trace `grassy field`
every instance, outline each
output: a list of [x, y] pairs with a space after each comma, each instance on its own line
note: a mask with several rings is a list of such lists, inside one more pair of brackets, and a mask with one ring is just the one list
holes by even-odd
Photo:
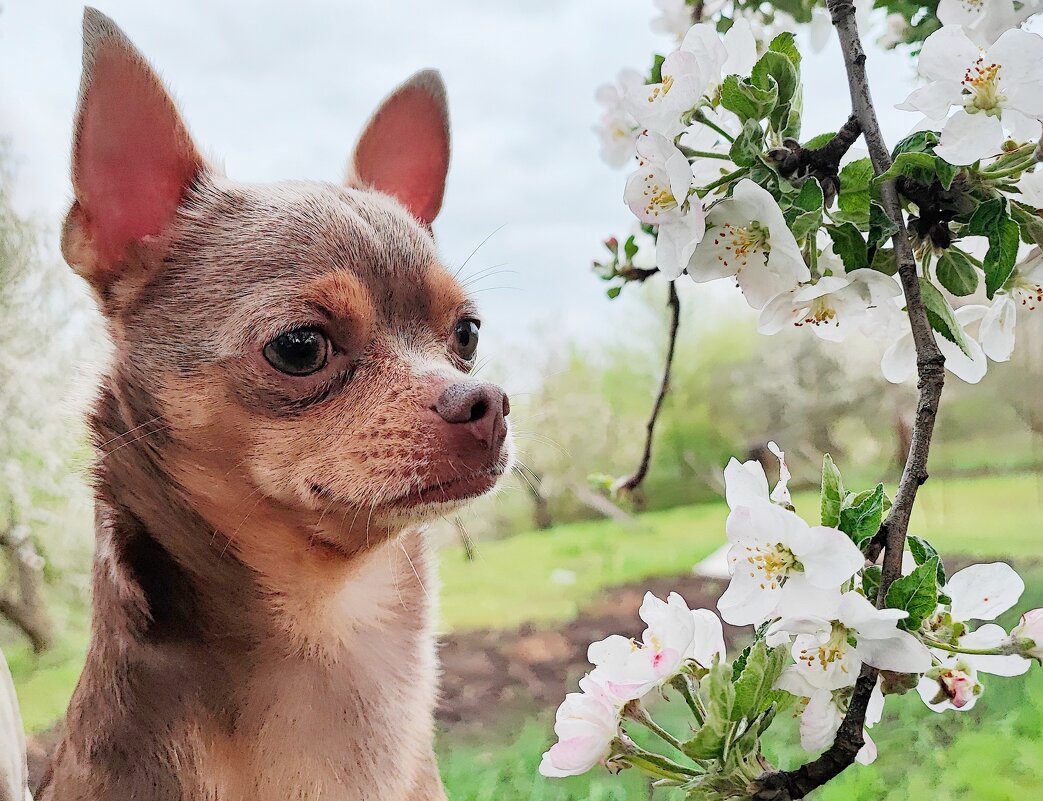
[[[551, 626], [570, 619], [604, 587], [685, 572], [724, 541], [725, 504], [711, 503], [640, 515], [631, 526], [602, 521], [572, 524], [479, 545], [478, 558], [469, 563], [455, 546], [441, 550], [443, 629], [459, 631], [487, 627], [509, 628], [527, 622]], [[904, 799], [928, 793], [935, 798], [992, 801], [1028, 797], [1042, 786], [1036, 778], [1043, 754], [1043, 674], [1028, 677], [994, 682], [987, 697], [972, 713], [950, 717], [935, 716], [914, 697], [889, 701], [890, 724], [878, 739], [883, 755], [879, 767], [852, 772], [820, 795], [822, 801]], [[923, 488], [912, 530], [930, 539], [943, 553], [1017, 559], [1023, 565], [1043, 556], [1043, 486], [1035, 475], [933, 480]], [[551, 732], [546, 710], [533, 710], [531, 719], [506, 721], [502, 732], [487, 732], [480, 742], [448, 734], [441, 738], [443, 772], [453, 801], [606, 801], [649, 797], [644, 783], [635, 775], [620, 781], [603, 776], [550, 783], [537, 776], [534, 768]], [[85, 610], [66, 610], [61, 644], [38, 660], [20, 646], [5, 646], [29, 730], [41, 730], [62, 714], [78, 674], [87, 640]], [[771, 751], [782, 765], [800, 758], [791, 725]], [[1042, 565], [1025, 574], [1030, 589], [1022, 606], [1043, 606], [1043, 569]], [[808, 520], [817, 518], [817, 498], [803, 492], [794, 501]], [[573, 583], [554, 582], [555, 570], [574, 573]], [[894, 754], [909, 754], [916, 770], [908, 770]]]
[[[601, 520], [564, 525], [545, 531], [526, 532], [502, 541], [479, 544], [477, 560], [468, 563], [459, 547], [444, 548], [441, 555], [443, 621], [446, 630], [515, 626], [524, 622], [551, 623], [568, 620], [603, 587], [639, 581], [648, 577], [683, 573], [723, 543], [727, 506], [720, 502], [683, 507], [640, 515], [631, 526]], [[944, 554], [966, 554], [982, 557], [1043, 557], [1043, 478], [1029, 474], [929, 481], [920, 491], [911, 531], [929, 539]], [[818, 495], [802, 492], [793, 499], [797, 508], [809, 521], [817, 523]], [[551, 577], [556, 570], [573, 571], [576, 582], [562, 586]]]

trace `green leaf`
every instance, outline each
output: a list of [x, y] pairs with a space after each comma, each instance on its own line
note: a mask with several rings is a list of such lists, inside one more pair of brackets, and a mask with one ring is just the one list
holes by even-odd
[[969, 355], [969, 344], [965, 333], [957, 321], [953, 309], [938, 289], [929, 281], [923, 277], [919, 278], [921, 294], [932, 328], [944, 337], [958, 346]]
[[1014, 268], [1020, 241], [1020, 230], [1018, 224], [1006, 216], [1001, 222], [996, 232], [990, 236], [990, 245], [983, 262], [983, 269], [985, 273], [987, 298], [991, 299], [997, 290], [1001, 288], [1010, 276]]
[[924, 619], [933, 614], [938, 602], [938, 558], [934, 557], [921, 564], [909, 575], [896, 579], [889, 588], [886, 597], [886, 606], [890, 608], [903, 609], [910, 613], [907, 618], [899, 622], [899, 626], [908, 631], [915, 631], [919, 629]]
[[837, 132], [827, 132], [813, 137], [803, 144], [802, 147], [807, 150], [814, 150], [820, 148], [832, 140], [835, 136]]
[[757, 163], [763, 150], [764, 134], [760, 124], [757, 120], [750, 119], [745, 122], [742, 130], [731, 146], [729, 154], [732, 161], [738, 166], [747, 167]]
[[872, 164], [869, 158], [864, 158], [849, 163], [842, 168], [839, 174], [840, 187], [838, 195], [838, 208], [848, 214], [862, 216], [868, 221], [871, 196], [871, 186], [874, 175]]
[[934, 168], [936, 176], [944, 189], [949, 190], [957, 174], [960, 172], [961, 168], [950, 164], [940, 157], [935, 156], [935, 163]]
[[769, 649], [763, 640], [759, 640], [752, 646], [744, 667], [734, 685], [734, 701], [731, 711], [730, 720], [735, 721], [754, 718], [770, 706], [774, 684], [788, 661], [788, 650], [784, 645]]
[[636, 239], [634, 235], [632, 235], [624, 242], [624, 252], [627, 262], [631, 262], [639, 250], [639, 246], [636, 243]]
[[1017, 202], [1011, 202], [1011, 213], [1013, 218], [1018, 224], [1023, 242], [1043, 247], [1043, 221], [1038, 214], [1037, 210], [1023, 203]]
[[772, 40], [768, 46], [769, 51], [780, 53], [788, 58], [793, 65], [795, 69], [799, 71], [801, 60], [801, 56], [795, 42], [795, 38], [793, 34], [789, 32], [785, 32], [778, 35]]
[[884, 274], [892, 276], [897, 273], [897, 262], [895, 252], [893, 248], [877, 248], [873, 255], [870, 267], [875, 270]]
[[868, 246], [873, 247], [879, 247], [887, 243], [898, 230], [898, 226], [892, 221], [880, 204], [874, 201], [870, 205], [869, 225]]
[[894, 161], [889, 169], [875, 179], [878, 184], [902, 176], [906, 177], [926, 186], [930, 185], [936, 176], [935, 165], [935, 158], [931, 153], [915, 152], [906, 152], [899, 155]]
[[824, 197], [821, 187], [817, 179], [813, 178], [809, 178], [803, 184], [797, 195], [793, 200], [793, 205], [805, 211], [821, 211], [823, 207]]
[[848, 496], [840, 513], [838, 528], [846, 534], [858, 546], [875, 535], [879, 529], [884, 514], [884, 489], [882, 484], [878, 484], [874, 489]]
[[727, 727], [719, 729], [707, 723], [697, 730], [694, 736], [683, 744], [683, 750], [686, 755], [695, 760], [701, 760], [718, 759], [722, 756], [728, 732]]
[[868, 266], [868, 253], [867, 244], [863, 236], [853, 224], [847, 222], [840, 225], [831, 225], [826, 227], [834, 243], [834, 250], [844, 263], [845, 270], [850, 271]]
[[606, 293], [609, 299], [614, 299], [619, 296], [622, 290], [622, 286], [614, 286], [607, 289]]
[[656, 53], [653, 58], [653, 64], [650, 71], [650, 78], [648, 82], [650, 84], [657, 84], [662, 82], [662, 66], [665, 60], [664, 56]]
[[721, 105], [728, 110], [736, 114], [743, 123], [752, 120], [760, 121], [766, 117], [776, 105], [778, 100], [778, 91], [777, 86], [773, 85], [765, 89], [753, 85], [750, 81], [731, 75], [724, 79], [721, 89]]
[[718, 659], [700, 683], [699, 694], [706, 712], [705, 722], [690, 740], [683, 744], [683, 751], [693, 759], [713, 759], [722, 757], [731, 723], [731, 716], [735, 701], [735, 686], [732, 682], [732, 668]]
[[937, 580], [939, 587], [943, 586], [946, 581], [946, 573], [939, 554], [937, 550], [925, 539], [911, 534], [908, 538], [909, 549], [912, 554], [917, 565], [921, 565], [932, 559], [938, 559], [938, 573]]
[[882, 574], [882, 568], [877, 565], [872, 565], [863, 570], [862, 575], [862, 587], [866, 598], [875, 603], [879, 592]]
[[932, 131], [920, 131], [912, 134], [899, 142], [894, 149], [892, 153], [892, 159], [896, 160], [901, 154], [909, 152], [933, 152], [934, 148], [938, 143], [939, 139], [938, 134]]
[[939, 283], [954, 296], [967, 296], [976, 291], [979, 281], [979, 272], [966, 253], [952, 246], [940, 256], [936, 266], [936, 272]]
[[797, 71], [790, 59], [781, 53], [769, 50], [763, 54], [754, 66], [751, 75], [752, 84], [764, 90], [769, 90], [773, 85], [777, 87], [778, 95], [777, 104], [769, 115], [769, 122], [774, 131], [780, 133], [788, 127], [792, 102], [797, 94], [799, 82]]
[[821, 525], [834, 528], [838, 526], [840, 521], [840, 511], [845, 495], [841, 474], [829, 454], [825, 454], [823, 460], [821, 486]]
[[968, 223], [964, 233], [968, 235], [977, 235], [990, 237], [995, 233], [1006, 214], [1006, 205], [1003, 199], [994, 198], [977, 206]]

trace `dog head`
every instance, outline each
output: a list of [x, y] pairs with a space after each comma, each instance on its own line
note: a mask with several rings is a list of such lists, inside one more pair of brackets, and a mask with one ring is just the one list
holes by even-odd
[[438, 256], [430, 227], [441, 206], [449, 157], [449, 127], [444, 88], [436, 72], [417, 73], [387, 98], [362, 130], [344, 184], [301, 182], [255, 185], [232, 182], [201, 155], [158, 77], [119, 29], [101, 13], [88, 8], [84, 21], [84, 70], [75, 131], [72, 174], [75, 197], [61, 236], [64, 257], [94, 290], [116, 347], [108, 382], [126, 429], [143, 427], [138, 446], [212, 524], [234, 540], [247, 513], [295, 524], [333, 547], [351, 552], [410, 523], [421, 521], [491, 489], [511, 461], [507, 397], [498, 387], [472, 379], [480, 323], [476, 308]]

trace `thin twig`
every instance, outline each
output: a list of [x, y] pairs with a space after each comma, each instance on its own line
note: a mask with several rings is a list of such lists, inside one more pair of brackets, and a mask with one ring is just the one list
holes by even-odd
[[[944, 359], [939, 350], [921, 296], [915, 259], [893, 181], [880, 185], [881, 197], [886, 212], [897, 227], [893, 240], [901, 285], [904, 292], [917, 359], [919, 397], [911, 444], [894, 504], [881, 530], [884, 558], [877, 607], [883, 606], [890, 584], [901, 575], [901, 564], [909, 521], [918, 488], [927, 480], [927, 461], [944, 380]], [[864, 742], [863, 730], [868, 703], [878, 676], [877, 669], [865, 666], [858, 678], [848, 710], [833, 744], [818, 758], [792, 771], [780, 771], [762, 775], [750, 788], [754, 801], [785, 801], [799, 799], [834, 778], [851, 765]], [[880, 175], [891, 166], [891, 158], [882, 136], [872, 100], [865, 69], [866, 56], [860, 42], [852, 0], [827, 0], [827, 6], [841, 42], [849, 83], [853, 112], [860, 124], [876, 174]]]
[[620, 493], [630, 493], [637, 489], [647, 475], [650, 465], [655, 427], [669, 389], [680, 319], [680, 301], [674, 282], [669, 282], [667, 305], [671, 315], [670, 319], [666, 357], [658, 393], [649, 419], [646, 426], [646, 434], [642, 458], [636, 471], [630, 476], [617, 482], [613, 489]]

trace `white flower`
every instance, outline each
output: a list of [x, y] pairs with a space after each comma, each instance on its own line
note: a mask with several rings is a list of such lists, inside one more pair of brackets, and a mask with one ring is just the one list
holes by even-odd
[[[680, 145], [698, 151], [718, 153], [728, 157], [731, 145], [718, 131], [699, 121], [694, 121], [686, 130], [679, 141]], [[696, 157], [692, 163], [695, 185], [701, 187], [716, 182], [725, 175], [736, 170], [736, 165], [729, 160], [703, 157]], [[704, 107], [702, 112], [709, 121], [734, 137], [741, 133], [742, 126], [735, 114], [725, 109]], [[725, 184], [714, 189], [713, 195], [723, 195], [729, 187]]]
[[601, 158], [610, 165], [616, 167], [623, 166], [635, 156], [635, 145], [641, 129], [632, 114], [625, 108], [624, 97], [627, 92], [644, 86], [644, 79], [636, 70], [624, 69], [619, 73], [616, 83], [603, 85], [597, 90], [596, 100], [605, 107], [600, 120], [594, 129], [601, 143]]
[[655, 687], [663, 685], [679, 673], [685, 662], [692, 661], [709, 668], [717, 657], [724, 658], [725, 647], [721, 622], [713, 612], [705, 609], [690, 610], [682, 597], [676, 593], [671, 593], [666, 603], [650, 593], [646, 593], [639, 614], [647, 626], [639, 643], [617, 634], [589, 645], [588, 660], [597, 667], [592, 674], [612, 696], [624, 701], [640, 698]]
[[730, 509], [770, 500], [783, 506], [789, 506], [791, 501], [788, 485], [791, 475], [785, 461], [784, 454], [773, 440], [766, 446], [780, 461], [780, 477], [776, 487], [769, 493], [768, 481], [762, 465], [758, 460], [751, 460], [741, 463], [733, 457], [729, 461], [724, 470], [725, 490], [726, 500]]
[[[943, 121], [940, 143], [935, 152], [951, 164], [962, 165], [999, 153], [1007, 131], [1019, 141], [1038, 138], [1040, 133], [1039, 117], [1043, 114], [1043, 37], [1020, 30], [1008, 30], [988, 49], [980, 49], [960, 26], [945, 26], [928, 37], [923, 46], [918, 63], [918, 72], [929, 80], [928, 84], [914, 91], [898, 109], [923, 112], [930, 120]], [[953, 116], [945, 120], [952, 106], [960, 108]]]
[[611, 751], [611, 744], [618, 734], [621, 715], [621, 705], [604, 690], [589, 674], [579, 681], [581, 692], [568, 694], [556, 712], [555, 732], [559, 739], [543, 756], [539, 768], [541, 774], [548, 777], [563, 777], [585, 773], [608, 757]]
[[685, 126], [680, 117], [696, 106], [708, 87], [711, 75], [711, 65], [696, 54], [682, 49], [668, 55], [661, 66], [662, 82], [630, 88], [624, 96], [625, 107], [643, 128], [672, 139], [683, 131]]
[[736, 74], [744, 77], [749, 75], [757, 60], [757, 42], [749, 22], [739, 16], [723, 36], [718, 33], [715, 24], [703, 23], [692, 26], [685, 36], [680, 48], [697, 55], [706, 68], [708, 80], [705, 92], [709, 97], [714, 94], [725, 76]]
[[679, 276], [704, 235], [705, 217], [701, 201], [696, 195], [688, 196], [692, 188], [693, 174], [688, 160], [668, 138], [647, 130], [637, 140], [637, 151], [640, 158], [638, 170], [629, 177], [623, 197], [633, 213], [643, 222], [658, 226], [656, 249], [656, 265], [668, 278], [673, 279]]
[[[1014, 606], [1023, 593], [1025, 586], [1020, 576], [1005, 562], [972, 565], [952, 575], [941, 591], [951, 599], [949, 615], [952, 621], [963, 624], [972, 620], [991, 621]], [[960, 654], [960, 659], [977, 671], [1004, 676], [1021, 675], [1029, 669], [1029, 662], [1017, 655]], [[1007, 633], [998, 625], [987, 623], [957, 639], [956, 646], [971, 650], [999, 649], [1007, 640]], [[929, 633], [940, 625], [951, 626], [950, 622], [938, 615], [924, 624]], [[949, 658], [946, 653], [937, 649], [931, 649], [941, 659]]]
[[736, 184], [732, 196], [717, 203], [706, 215], [707, 232], [688, 263], [688, 274], [698, 283], [734, 275], [750, 306], [760, 309], [773, 297], [811, 279], [810, 272], [777, 203], [770, 193], [749, 179], [743, 179]]
[[1029, 253], [1024, 260], [1017, 265], [1001, 290], [997, 291], [981, 323], [979, 337], [982, 349], [989, 358], [998, 362], [1009, 361], [1015, 345], [1015, 329], [1018, 307], [1033, 312], [1043, 301], [1043, 252], [1036, 246]]
[[926, 647], [913, 635], [897, 628], [898, 621], [908, 616], [907, 611], [895, 609], [878, 609], [858, 592], [850, 591], [841, 596], [835, 610], [827, 610], [828, 618], [810, 616], [802, 618], [783, 619], [772, 625], [768, 633], [775, 635], [781, 632], [795, 634], [792, 650], [796, 669], [813, 686], [820, 689], [835, 690], [853, 685], [864, 663], [885, 670], [902, 673], [923, 673], [931, 667], [932, 658]]
[[864, 565], [864, 556], [845, 534], [836, 529], [822, 526], [811, 527], [795, 513], [774, 504], [761, 501], [733, 509], [727, 520], [727, 536], [732, 545], [729, 554], [732, 576], [729, 586], [718, 602], [718, 608], [724, 620], [735, 625], [758, 624], [773, 617], [781, 608], [784, 615], [795, 615], [799, 611], [809, 615], [808, 600], [836, 590]]
[[1025, 657], [1043, 660], [1043, 609], [1034, 609], [1022, 615], [1018, 625], [1012, 630], [1009, 641], [1014, 644]]
[[763, 308], [757, 330], [764, 334], [774, 334], [789, 326], [810, 326], [815, 335], [823, 339], [838, 342], [844, 340], [851, 331], [858, 330], [865, 336], [881, 338], [892, 335], [900, 324], [901, 314], [893, 299], [901, 294], [901, 288], [894, 279], [870, 268], [863, 268], [844, 273], [839, 261], [832, 275], [821, 277], [816, 284], [798, 287], [775, 297]]
[[[807, 751], [814, 753], [820, 752], [832, 744], [847, 710], [850, 699], [850, 690], [844, 689], [831, 691], [814, 687], [794, 666], [789, 666], [781, 675], [775, 687], [807, 700], [801, 716], [800, 729], [801, 746]], [[884, 697], [878, 681], [872, 692], [866, 711], [865, 725], [868, 729], [880, 721], [884, 705]], [[876, 759], [877, 749], [868, 732], [864, 730], [864, 744], [855, 757], [860, 764], [870, 764]]]
[[[987, 371], [987, 360], [984, 352], [977, 341], [968, 336], [967, 340], [969, 355], [957, 345], [934, 331], [936, 341], [945, 359], [945, 367], [963, 381], [973, 384], [978, 383]], [[891, 383], [902, 383], [914, 377], [916, 373], [916, 353], [910, 330], [906, 330], [883, 354], [881, 366], [884, 377]], [[981, 305], [967, 305], [955, 310], [956, 321], [964, 328], [982, 319], [988, 311], [988, 307]]]
[[1038, 0], [1030, 0], [1021, 4], [1021, 8], [1016, 9], [1013, 0], [939, 0], [937, 11], [937, 16], [944, 26], [962, 25], [974, 41], [983, 46], [991, 45], [1008, 29], [1015, 28], [1039, 10]]
[[917, 691], [924, 703], [933, 711], [942, 712], [949, 709], [967, 711], [973, 707], [984, 688], [977, 678], [977, 672], [966, 660], [963, 656], [957, 657], [949, 655], [943, 660], [942, 664], [925, 673], [917, 684]]

